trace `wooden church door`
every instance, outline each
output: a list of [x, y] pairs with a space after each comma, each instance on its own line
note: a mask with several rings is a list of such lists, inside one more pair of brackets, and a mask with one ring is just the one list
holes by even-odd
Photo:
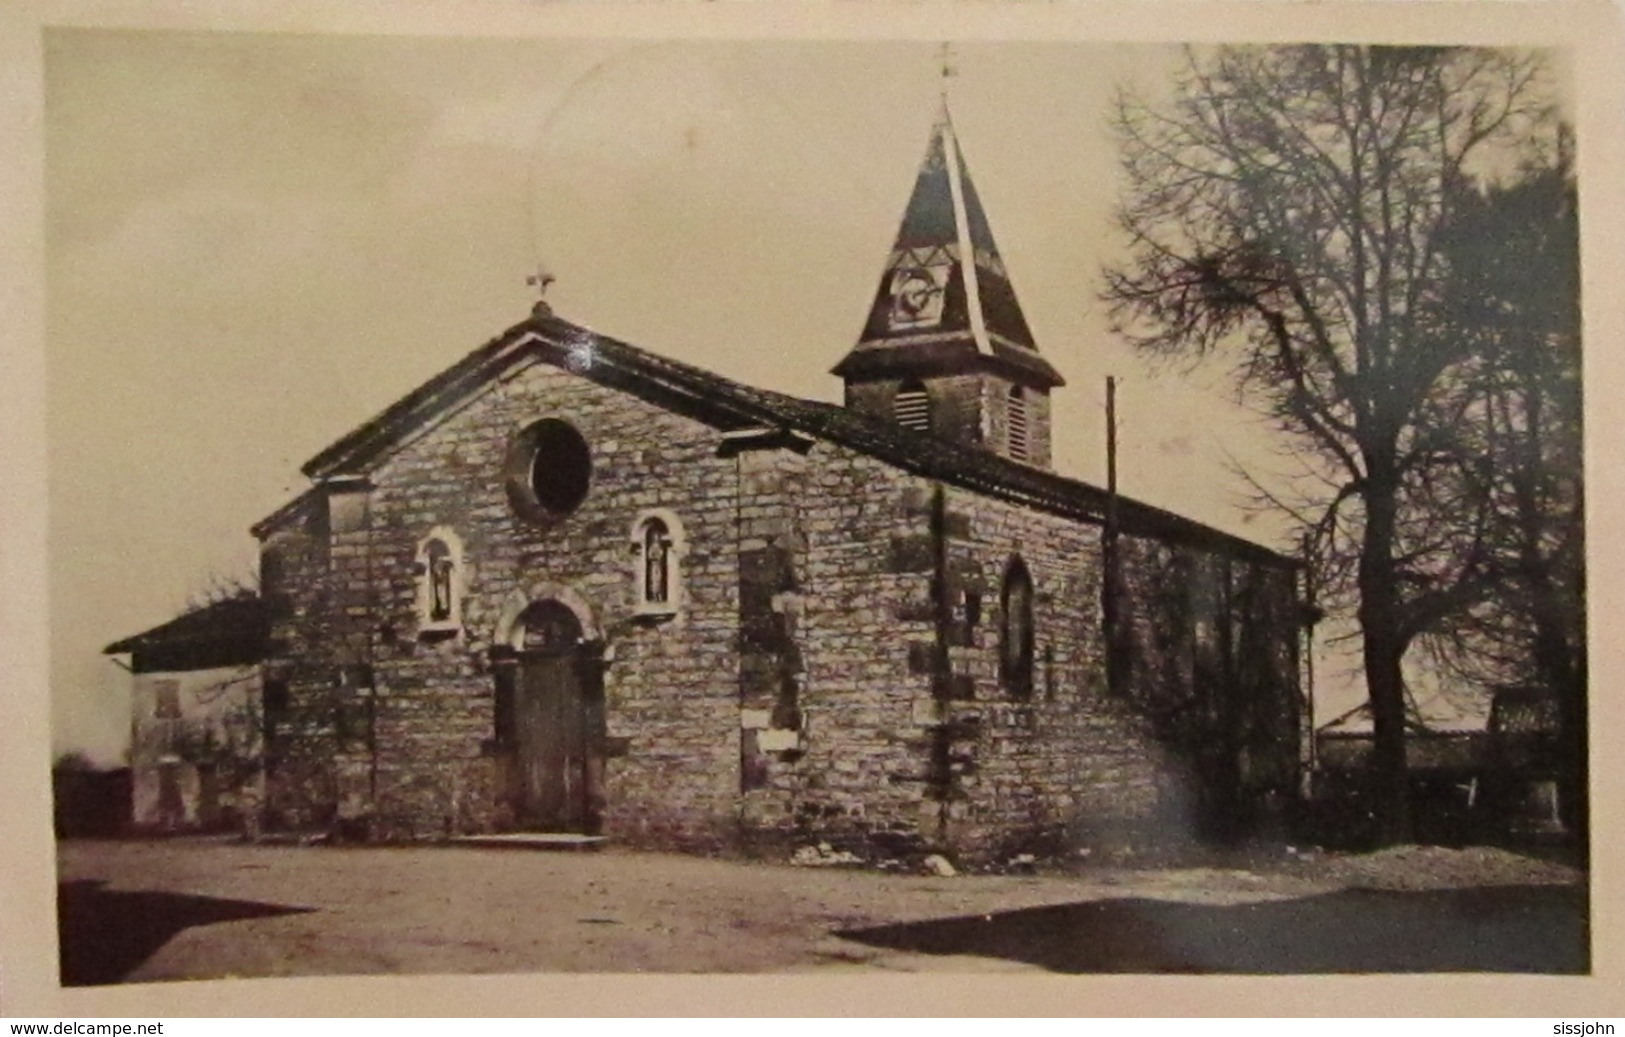
[[520, 819], [529, 826], [551, 831], [592, 832], [597, 824], [598, 739], [594, 730], [598, 725], [601, 694], [591, 657], [582, 642], [582, 627], [572, 611], [555, 600], [534, 604], [524, 615], [520, 672], [514, 713]]

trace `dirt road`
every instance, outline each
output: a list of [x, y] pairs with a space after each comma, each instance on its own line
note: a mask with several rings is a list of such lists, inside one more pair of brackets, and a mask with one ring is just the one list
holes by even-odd
[[1352, 883], [1347, 861], [1273, 869], [1093, 870], [1075, 875], [926, 877], [617, 851], [559, 853], [479, 848], [304, 848], [204, 841], [63, 843], [59, 856], [64, 975], [69, 983], [323, 974], [530, 972], [759, 972], [861, 968], [902, 970], [1235, 971], [1461, 970], [1580, 971], [1586, 967], [1585, 900], [1577, 872], [1536, 862], [1477, 868], [1491, 885], [1416, 889], [1415, 866], [1402, 869], [1410, 884], [1381, 882], [1380, 867]]

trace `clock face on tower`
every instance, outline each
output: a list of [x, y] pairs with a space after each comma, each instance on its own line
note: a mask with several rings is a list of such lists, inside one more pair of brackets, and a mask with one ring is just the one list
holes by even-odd
[[933, 327], [940, 323], [943, 315], [945, 291], [950, 268], [946, 265], [904, 266], [895, 270], [890, 287], [891, 306], [888, 324], [892, 330], [900, 330]]

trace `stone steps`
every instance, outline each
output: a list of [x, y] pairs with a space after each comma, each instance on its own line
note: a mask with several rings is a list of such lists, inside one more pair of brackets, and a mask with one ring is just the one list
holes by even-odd
[[607, 837], [564, 832], [513, 832], [470, 835], [453, 837], [449, 842], [455, 845], [525, 850], [554, 851], [580, 851], [595, 850], [609, 842]]

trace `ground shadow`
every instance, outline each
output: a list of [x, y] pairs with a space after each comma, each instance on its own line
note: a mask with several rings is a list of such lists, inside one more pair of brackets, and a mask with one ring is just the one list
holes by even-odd
[[1587, 900], [1584, 888], [1561, 886], [1502, 886], [1419, 892], [1351, 890], [1283, 901], [1217, 906], [1134, 898], [1112, 899], [837, 932], [842, 937], [877, 947], [928, 954], [985, 956], [1024, 962], [1065, 973], [1250, 973], [1445, 972], [1585, 973], [1589, 971]]
[[100, 985], [120, 982], [177, 933], [188, 928], [235, 920], [268, 917], [314, 910], [310, 908], [155, 891], [122, 891], [106, 889], [103, 880], [82, 880], [58, 884], [58, 921], [61, 981], [64, 986]]

